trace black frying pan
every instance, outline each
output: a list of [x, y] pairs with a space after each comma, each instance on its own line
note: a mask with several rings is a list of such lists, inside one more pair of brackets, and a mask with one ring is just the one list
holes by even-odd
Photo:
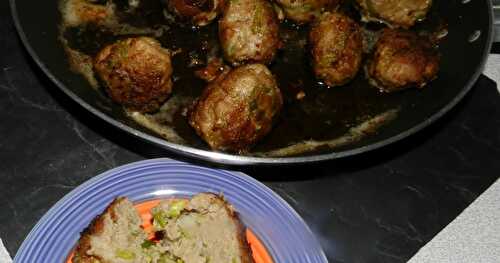
[[[436, 0], [427, 23], [432, 26], [444, 21], [448, 26], [449, 35], [441, 45], [442, 61], [439, 77], [422, 90], [410, 90], [387, 95], [380, 94], [373, 88], [369, 87], [361, 74], [353, 83], [346, 87], [327, 90], [316, 83], [307, 69], [307, 53], [293, 47], [284, 50], [271, 69], [277, 76], [286, 101], [284, 110], [275, 128], [256, 148], [252, 156], [243, 156], [212, 152], [194, 134], [187, 125], [185, 119], [175, 115], [173, 126], [186, 140], [185, 145], [168, 142], [152, 132], [138, 125], [127, 117], [119, 106], [115, 105], [103, 94], [91, 88], [84, 78], [70, 70], [62, 45], [58, 40], [60, 19], [57, 1], [10, 0], [13, 15], [19, 34], [29, 53], [48, 76], [69, 96], [85, 108], [106, 121], [131, 134], [175, 152], [193, 157], [227, 164], [296, 163], [333, 159], [357, 154], [378, 148], [404, 138], [422, 129], [439, 118], [459, 102], [470, 89], [480, 74], [492, 44], [492, 5], [490, 0], [465, 1], [461, 0]], [[292, 144], [299, 141], [312, 139], [321, 141], [345, 138], [344, 134], [367, 118], [373, 117], [397, 109], [395, 118], [372, 133], [355, 140], [343, 140], [335, 147], [319, 147], [314, 150], [287, 157], [271, 157], [262, 153]], [[195, 96], [201, 92], [204, 84], [193, 78], [189, 70], [177, 69], [179, 79], [174, 88], [181, 94]], [[185, 35], [189, 32], [175, 32], [161, 42], [165, 45], [195, 45], [194, 41]], [[298, 101], [294, 98], [298, 90], [292, 85], [302, 78], [306, 99]], [[208, 38], [214, 38], [216, 29], [205, 28], [204, 32]], [[182, 65], [184, 59], [181, 54], [174, 64]], [[291, 30], [290, 26], [284, 25], [283, 30]], [[285, 63], [283, 57], [293, 58]], [[302, 28], [302, 34], [307, 33], [307, 28]]]

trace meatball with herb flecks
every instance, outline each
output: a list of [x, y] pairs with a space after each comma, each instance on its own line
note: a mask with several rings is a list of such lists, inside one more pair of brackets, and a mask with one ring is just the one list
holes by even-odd
[[261, 64], [250, 64], [233, 69], [221, 75], [213, 82], [208, 85], [189, 113], [189, 122], [199, 136], [209, 144], [212, 149], [225, 151], [240, 152], [247, 150], [271, 130], [274, 119], [281, 109], [283, 102], [282, 96], [274, 77], [267, 67]]
[[251, 62], [267, 64], [271, 62], [281, 44], [279, 37], [279, 22], [273, 7], [267, 0], [236, 0], [228, 2], [223, 12], [223, 16], [219, 22], [219, 37], [223, 50], [225, 59], [233, 65], [239, 65], [247, 62]]
[[419, 36], [413, 32], [403, 30], [385, 29], [382, 33], [375, 47], [374, 53], [365, 68], [368, 77], [371, 84], [377, 87], [384, 92], [392, 92], [411, 87], [422, 88], [427, 83], [436, 77], [439, 69], [440, 56], [433, 44], [427, 37]]
[[170, 52], [162, 48], [159, 42], [151, 38], [145, 37], [138, 37], [121, 40], [102, 49], [96, 57], [94, 63], [94, 69], [102, 81], [108, 94], [109, 94], [112, 100], [122, 105], [131, 110], [143, 112], [153, 112], [158, 110], [162, 104], [168, 97], [172, 89], [172, 69]]
[[383, 22], [392, 27], [399, 27], [408, 28], [412, 26], [417, 22], [425, 18], [432, 4], [432, 0], [357, 0], [358, 5], [361, 10], [363, 21], [378, 21]]
[[360, 26], [350, 18], [340, 13], [324, 13], [319, 19], [312, 28], [309, 36], [310, 40], [314, 72], [317, 78], [323, 81], [329, 86], [338, 86], [343, 85], [354, 78], [360, 67], [362, 59], [363, 47], [363, 41]]
[[327, 10], [336, 8], [339, 4], [341, 0], [276, 0], [277, 3], [282, 7], [286, 17], [291, 20], [297, 23], [307, 23], [312, 21], [319, 17], [323, 12]]

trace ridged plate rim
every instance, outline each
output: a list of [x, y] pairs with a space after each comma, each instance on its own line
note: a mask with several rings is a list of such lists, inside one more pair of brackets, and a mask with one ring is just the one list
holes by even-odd
[[202, 167], [165, 158], [130, 163], [110, 170], [87, 181], [73, 190], [56, 203], [40, 220], [34, 227], [23, 242], [13, 262], [31, 262], [32, 258], [43, 259], [38, 262], [60, 262], [64, 261], [76, 243], [83, 228], [117, 196], [127, 196], [134, 202], [146, 201], [152, 199], [187, 196], [203, 191], [222, 193], [240, 214], [243, 223], [255, 233], [266, 247], [276, 263], [283, 262], [317, 263], [328, 262], [319, 242], [303, 220], [286, 201], [262, 183], [243, 173]]

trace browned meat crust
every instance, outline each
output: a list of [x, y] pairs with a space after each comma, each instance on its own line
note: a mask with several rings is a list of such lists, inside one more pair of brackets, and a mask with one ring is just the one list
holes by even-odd
[[354, 78], [360, 67], [362, 59], [363, 45], [363, 41], [360, 26], [350, 18], [340, 13], [325, 13], [317, 22], [313, 27], [310, 33], [310, 40], [314, 71], [317, 77], [322, 80], [329, 86], [337, 86], [345, 84], [353, 78]]
[[103, 232], [104, 222], [104, 215], [109, 214], [114, 222], [116, 219], [116, 215], [114, 212], [114, 208], [121, 202], [126, 199], [122, 197], [117, 198], [110, 204], [108, 206], [103, 213], [96, 217], [89, 226], [82, 232], [81, 237], [75, 250], [74, 256], [72, 260], [73, 263], [94, 263], [99, 262], [104, 263], [103, 259], [102, 259], [97, 256], [88, 255], [87, 253], [91, 248], [90, 237], [95, 235], [99, 235]]
[[418, 36], [413, 32], [401, 30], [386, 29], [382, 33], [375, 47], [374, 54], [366, 66], [366, 72], [369, 78], [371, 84], [377, 87], [384, 92], [392, 92], [411, 87], [422, 88], [430, 81], [436, 77], [439, 70], [440, 56], [430, 40], [425, 37]]
[[119, 41], [106, 47], [99, 53], [95, 59], [94, 66], [95, 70], [105, 85], [108, 93], [114, 101], [132, 110], [143, 112], [152, 112], [157, 111], [162, 104], [168, 97], [172, 89], [172, 68], [170, 56], [170, 52], [162, 48], [159, 42], [151, 38], [143, 37], [131, 38]]
[[234, 224], [238, 227], [238, 230], [237, 237], [238, 235], [240, 254], [242, 255], [241, 259], [241, 263], [253, 263], [254, 261], [252, 256], [252, 252], [246, 238], [246, 227], [242, 223], [237, 212], [233, 209], [232, 205], [225, 200], [222, 195], [218, 195], [211, 193], [202, 193], [202, 194], [214, 199], [216, 202], [220, 202], [225, 209], [232, 218]]
[[432, 0], [357, 0], [358, 6], [361, 10], [363, 16], [363, 20], [368, 21], [381, 21], [393, 27], [399, 27], [408, 28], [414, 25], [418, 21], [425, 19], [428, 11], [432, 5]]
[[253, 62], [266, 64], [271, 62], [281, 44], [279, 37], [279, 22], [275, 12], [271, 4], [265, 0], [238, 0], [236, 1], [229, 1], [224, 10], [222, 19], [219, 22], [219, 38], [224, 52], [224, 56], [227, 61], [234, 65], [239, 65], [248, 62]]
[[[186, 254], [176, 254], [170, 240], [163, 235], [164, 247], [158, 247], [159, 243], [155, 244], [156, 249], [152, 251], [138, 245], [146, 238], [146, 234], [139, 226], [140, 222], [139, 215], [127, 198], [119, 197], [112, 202], [82, 233], [72, 259], [73, 263], [102, 263], [131, 261], [132, 262], [165, 262], [166, 258], [185, 259], [187, 263], [197, 259], [189, 257], [199, 255], [191, 251], [195, 249], [190, 246], [186, 250], [188, 257], [184, 258]], [[182, 212], [183, 217], [194, 215], [206, 219], [198, 221], [202, 230], [218, 225], [211, 220], [227, 223], [219, 227], [224, 227], [226, 231], [216, 228], [215, 233], [220, 233], [222, 236], [211, 236], [207, 238], [206, 234], [190, 232], [194, 235], [180, 237], [188, 239], [178, 242], [182, 246], [187, 246], [183, 243], [193, 241], [192, 237], [198, 237], [198, 240], [208, 240], [212, 237], [216, 245], [219, 241], [228, 238], [234, 242], [228, 243], [231, 247], [223, 247], [215, 246], [216, 250], [224, 251], [229, 248], [235, 253], [230, 255], [232, 260], [240, 259], [236, 262], [247, 263], [254, 263], [252, 253], [246, 238], [245, 229], [237, 213], [229, 203], [222, 196], [211, 193], [201, 193], [192, 197], [191, 201], [183, 200], [191, 206]], [[94, 254], [97, 253], [118, 253], [112, 250], [112, 245], [106, 242], [114, 242], [113, 236], [106, 236], [117, 233], [109, 230], [119, 224], [123, 231], [131, 231], [125, 240], [131, 244], [122, 244], [125, 251], [133, 252], [133, 257], [127, 258], [118, 254], [111, 260]], [[99, 238], [109, 249], [103, 251], [101, 246], [100, 252], [92, 251], [97, 248], [92, 245], [103, 246], [96, 242], [95, 238]], [[206, 257], [214, 259], [220, 258], [220, 254], [210, 254], [214, 250], [210, 250]], [[179, 224], [179, 227], [184, 226], [172, 217], [169, 221], [173, 224]], [[178, 200], [170, 199], [162, 202], [170, 203]], [[134, 234], [135, 230], [143, 233]], [[134, 225], [128, 225], [131, 229], [126, 226], [131, 223]], [[131, 219], [126, 216], [132, 215]]]
[[213, 82], [209, 84], [190, 112], [189, 117], [190, 124], [203, 139], [215, 150], [236, 151], [246, 150], [267, 134], [272, 128], [273, 120], [280, 110], [283, 103], [281, 93], [277, 86], [276, 80], [266, 66], [259, 64], [251, 64], [234, 69], [220, 76]]

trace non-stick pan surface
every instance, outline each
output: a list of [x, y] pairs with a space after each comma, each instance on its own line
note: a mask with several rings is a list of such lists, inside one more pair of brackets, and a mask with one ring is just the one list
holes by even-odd
[[[172, 143], [165, 140], [130, 120], [117, 105], [91, 87], [83, 77], [71, 71], [62, 45], [58, 38], [61, 15], [58, 9], [58, 1], [11, 0], [12, 13], [21, 38], [30, 54], [46, 74], [69, 96], [88, 110], [106, 121], [131, 134], [175, 152], [188, 156], [226, 164], [271, 164], [312, 162], [349, 156], [369, 151], [402, 139], [420, 130], [439, 118], [457, 104], [470, 89], [481, 73], [492, 43], [492, 6], [489, 0], [464, 1], [460, 0], [434, 0], [433, 17], [431, 23], [445, 22], [449, 34], [439, 47], [442, 54], [441, 70], [439, 77], [422, 90], [410, 90], [392, 94], [378, 94], [374, 88], [368, 87], [361, 74], [349, 87], [329, 90], [305, 83], [306, 100], [300, 101], [292, 99], [297, 92], [292, 84], [299, 78], [311, 73], [301, 71], [290, 65], [280, 65], [280, 59], [272, 65], [271, 69], [278, 77], [286, 98], [285, 109], [276, 127], [256, 149], [263, 151], [277, 147], [285, 146], [293, 141], [313, 139], [322, 140], [334, 138], [341, 135], [358, 116], [373, 114], [393, 109], [398, 111], [395, 119], [372, 134], [360, 140], [334, 148], [320, 150], [290, 157], [263, 157], [234, 155], [210, 151], [205, 145], [196, 139], [186, 145]], [[190, 130], [177, 127], [182, 132], [187, 133], [186, 137], [193, 137]], [[313, 121], [321, 118], [333, 120], [320, 123]], [[195, 80], [185, 78], [185, 84], [178, 85], [188, 85]], [[295, 62], [302, 60], [307, 63], [307, 57], [296, 58]], [[318, 115], [324, 109], [328, 109], [327, 113]]]

